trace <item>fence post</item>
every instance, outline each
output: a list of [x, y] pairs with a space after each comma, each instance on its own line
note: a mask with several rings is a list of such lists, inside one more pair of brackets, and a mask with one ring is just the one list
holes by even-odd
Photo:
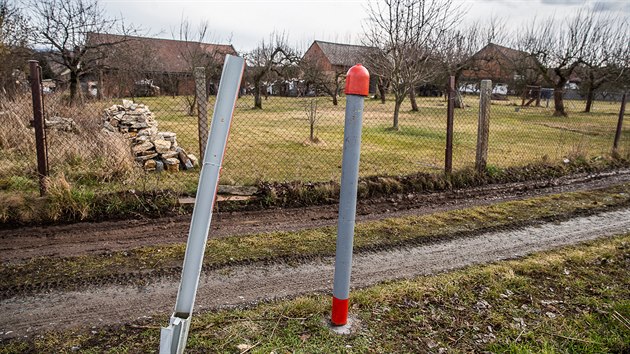
[[627, 97], [627, 93], [625, 91], [622, 97], [622, 100], [619, 115], [614, 142], [613, 147], [613, 152], [617, 152], [618, 146], [622, 131], [623, 119], [625, 112], [626, 101]]
[[331, 320], [332, 326], [342, 326], [347, 324], [350, 282], [356, 209], [360, 152], [363, 113], [365, 96], [369, 95], [369, 72], [360, 63], [349, 69], [346, 77], [345, 94], [347, 95], [345, 116], [341, 182], [339, 206], [338, 232], [336, 242], [336, 249]]
[[199, 161], [203, 161], [208, 134], [208, 124], [207, 115], [208, 109], [206, 84], [205, 67], [194, 67], [194, 72], [195, 86], [196, 88], [195, 92], [196, 96], [198, 119], [199, 155]]
[[477, 172], [481, 174], [485, 171], [487, 163], [488, 143], [489, 127], [490, 111], [492, 88], [492, 80], [482, 80], [480, 87], [479, 117], [478, 120], [478, 133], [476, 151], [476, 157], [475, 168]]
[[455, 97], [456, 94], [455, 89], [455, 77], [450, 75], [448, 85], [448, 94], [447, 117], [446, 147], [445, 152], [445, 174], [449, 176], [452, 172], [452, 165], [453, 131], [454, 119]]
[[29, 60], [30, 78], [33, 108], [33, 125], [35, 132], [36, 151], [38, 172], [39, 179], [40, 195], [43, 196], [46, 194], [46, 186], [45, 179], [48, 175], [48, 170], [46, 144], [46, 138], [44, 126], [43, 101], [42, 94], [40, 68], [36, 60]]

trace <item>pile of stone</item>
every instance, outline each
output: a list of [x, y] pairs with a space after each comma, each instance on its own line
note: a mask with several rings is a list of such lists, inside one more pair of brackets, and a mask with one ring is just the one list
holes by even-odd
[[198, 160], [193, 154], [187, 154], [183, 148], [178, 146], [176, 133], [158, 131], [158, 123], [153, 114], [145, 104], [136, 104], [128, 100], [123, 100], [121, 105], [114, 105], [104, 110], [103, 131], [120, 133], [131, 141], [131, 150], [137, 162], [141, 164], [146, 171], [166, 171], [175, 172], [181, 169], [191, 169], [198, 165]]
[[55, 116], [45, 119], [45, 128], [53, 130], [69, 132], [78, 132], [77, 124], [72, 120], [74, 119]]

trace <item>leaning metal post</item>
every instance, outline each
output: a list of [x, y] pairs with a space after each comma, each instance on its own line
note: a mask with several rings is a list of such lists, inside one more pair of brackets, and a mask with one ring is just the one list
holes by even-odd
[[224, 65], [207, 144], [206, 152], [204, 156], [188, 238], [181, 279], [174, 312], [171, 317], [168, 327], [163, 327], [161, 331], [160, 344], [160, 354], [184, 353], [201, 270], [204, 253], [212, 216], [212, 210], [215, 202], [220, 170], [224, 154], [231, 122], [244, 68], [244, 60], [236, 56], [227, 55]]
[[350, 68], [347, 74], [345, 92], [347, 96], [346, 105], [340, 195], [338, 230], [336, 245], [336, 251], [333, 292], [331, 323], [336, 326], [341, 326], [347, 324], [348, 312], [348, 303], [351, 271], [357, 195], [362, 123], [362, 118], [364, 106], [364, 97], [369, 94], [369, 73], [360, 63]]

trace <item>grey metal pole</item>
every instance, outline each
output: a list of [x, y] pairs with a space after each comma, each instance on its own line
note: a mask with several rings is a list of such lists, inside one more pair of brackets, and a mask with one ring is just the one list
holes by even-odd
[[215, 202], [220, 172], [231, 122], [244, 68], [244, 60], [236, 56], [227, 55], [225, 60], [206, 149], [199, 181], [192, 217], [182, 273], [182, 277], [178, 293], [174, 312], [171, 317], [168, 327], [163, 327], [161, 331], [160, 346], [160, 354], [166, 354], [183, 353], [185, 347], [201, 271], [204, 253], [212, 216], [212, 210]]
[[352, 259], [354, 230], [355, 224], [359, 166], [363, 111], [364, 105], [364, 97], [369, 94], [369, 73], [360, 63], [350, 68], [347, 74], [345, 92], [347, 96], [345, 117], [341, 183], [339, 207], [338, 233], [336, 243], [336, 251], [331, 322], [335, 326], [346, 325], [348, 316], [348, 304]]

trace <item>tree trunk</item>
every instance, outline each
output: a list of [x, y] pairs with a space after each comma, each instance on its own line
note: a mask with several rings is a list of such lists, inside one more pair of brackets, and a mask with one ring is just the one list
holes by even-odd
[[399, 129], [399, 116], [400, 108], [402, 104], [402, 100], [396, 98], [395, 103], [393, 119], [393, 124], [392, 129], [398, 131]]
[[104, 97], [103, 92], [104, 88], [103, 71], [101, 70], [99, 70], [98, 75], [98, 81], [97, 94], [97, 98], [98, 100], [102, 100]]
[[[458, 89], [459, 85], [459, 75], [461, 75], [461, 73], [456, 73], [455, 78], [454, 107], [460, 109], [464, 109], [465, 105], [463, 100], [463, 96], [460, 90]], [[448, 93], [448, 89], [447, 87], [447, 91]]]
[[338, 98], [337, 94], [334, 93], [330, 96], [332, 96], [332, 102], [334, 106], [337, 106], [338, 104]]
[[415, 112], [419, 111], [419, 109], [416, 101], [416, 97], [415, 88], [413, 87], [411, 87], [409, 91], [409, 96], [411, 104], [411, 110]]
[[377, 85], [380, 97], [381, 103], [384, 104], [386, 103], [386, 97], [385, 86], [381, 78], [380, 80], [380, 77]]
[[195, 110], [197, 98], [196, 95], [193, 95], [192, 98], [186, 97], [186, 98], [188, 105], [188, 115], [190, 116], [194, 116], [195, 114]]
[[311, 120], [310, 123], [310, 141], [313, 142], [315, 141], [314, 130], [315, 123], [314, 120]]
[[78, 90], [80, 90], [80, 85], [77, 73], [72, 71], [70, 73], [70, 97], [69, 102], [71, 105], [75, 104], [78, 99]]
[[260, 85], [258, 82], [255, 86], [254, 92], [254, 96], [255, 100], [254, 109], [262, 109], [262, 102], [260, 90]]
[[587, 94], [586, 106], [584, 112], [589, 113], [591, 112], [592, 104], [594, 97], [594, 90], [592, 85], [589, 85], [588, 89]]
[[454, 103], [454, 107], [457, 108], [461, 109], [465, 108], [464, 102], [463, 101], [463, 97], [460, 91], [456, 89]]
[[555, 112], [554, 110], [553, 116], [562, 117], [566, 117], [567, 115], [564, 105], [563, 100], [563, 94], [564, 82], [562, 82], [557, 84], [554, 88], [554, 106]]

